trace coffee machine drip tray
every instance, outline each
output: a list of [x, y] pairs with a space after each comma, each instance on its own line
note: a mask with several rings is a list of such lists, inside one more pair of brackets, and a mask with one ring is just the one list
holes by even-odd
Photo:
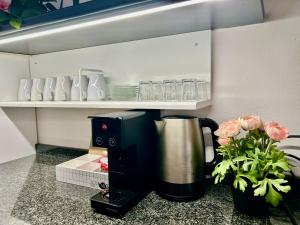
[[99, 193], [92, 197], [91, 200], [91, 206], [94, 210], [96, 212], [115, 217], [121, 217], [134, 206], [149, 193], [143, 193], [128, 191], [129, 190], [117, 189], [115, 188], [106, 193]]

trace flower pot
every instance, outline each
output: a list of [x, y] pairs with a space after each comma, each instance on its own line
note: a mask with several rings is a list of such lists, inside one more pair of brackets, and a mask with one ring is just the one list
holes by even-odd
[[244, 192], [243, 192], [238, 189], [235, 189], [232, 185], [231, 187], [235, 209], [242, 213], [244, 213], [251, 216], [263, 216], [267, 214], [268, 212], [269, 205], [265, 202], [265, 198], [264, 197], [260, 197], [254, 196], [254, 189], [248, 186]]

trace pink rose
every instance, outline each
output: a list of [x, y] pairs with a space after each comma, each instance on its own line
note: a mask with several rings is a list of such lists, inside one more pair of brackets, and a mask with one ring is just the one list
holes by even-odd
[[233, 137], [239, 134], [241, 127], [239, 120], [228, 120], [230, 121], [226, 121], [220, 124], [219, 128], [216, 132], [215, 130], [215, 135], [220, 136], [218, 137], [226, 138]]
[[279, 124], [276, 122], [272, 122], [265, 124], [265, 126], [264, 127], [267, 134], [272, 140], [276, 141], [280, 141], [285, 140], [288, 136], [289, 132], [287, 128], [283, 127]]
[[250, 130], [254, 130], [260, 128], [262, 124], [262, 122], [259, 116], [249, 115], [245, 116], [243, 116], [239, 118], [240, 123], [242, 128], [247, 131]]
[[0, 0], [0, 10], [7, 11], [8, 11], [9, 7], [11, 3], [11, 0]]
[[230, 138], [224, 137], [219, 137], [218, 140], [217, 140], [220, 145], [226, 145], [230, 142]]

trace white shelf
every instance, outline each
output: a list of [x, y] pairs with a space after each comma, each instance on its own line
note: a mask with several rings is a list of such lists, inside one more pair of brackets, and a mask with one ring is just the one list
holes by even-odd
[[[203, 1], [190, 0], [188, 1], [169, 3], [172, 1], [163, 1], [153, 2], [146, 4], [137, 5], [127, 8], [96, 13], [66, 20], [43, 24], [33, 27], [27, 27], [18, 31], [0, 32], [0, 51], [5, 52], [26, 54], [33, 55], [89, 47], [151, 38], [178, 34], [218, 28], [224, 28], [251, 24], [263, 22], [264, 18], [264, 11], [262, 0], [228, 0], [207, 2]], [[176, 7], [176, 5], [185, 5], [181, 7]], [[163, 11], [157, 10], [163, 7]], [[170, 6], [171, 4], [171, 9], [165, 9]]]
[[0, 102], [0, 107], [15, 107], [32, 108], [30, 107], [37, 108], [94, 108], [117, 109], [157, 109], [180, 110], [195, 110], [206, 107], [211, 105], [211, 100], [205, 100], [203, 101], [197, 101], [175, 102], [149, 102], [127, 101], [109, 101], [87, 102], [55, 102], [18, 102], [16, 101]]

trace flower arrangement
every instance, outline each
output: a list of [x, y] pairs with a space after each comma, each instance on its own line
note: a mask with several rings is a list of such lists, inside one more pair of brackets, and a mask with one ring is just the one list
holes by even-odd
[[20, 29], [22, 25], [24, 19], [25, 19], [43, 14], [49, 11], [52, 11], [56, 9], [50, 2], [54, 2], [57, 0], [0, 0], [0, 25], [6, 24], [8, 23], [13, 27], [17, 29]]
[[215, 133], [218, 137], [218, 141], [221, 146], [217, 149], [218, 154], [222, 156], [222, 161], [217, 164], [212, 174], [215, 178], [215, 183], [219, 183], [229, 174], [233, 175], [233, 187], [243, 192], [248, 188], [254, 189], [254, 196], [263, 196], [266, 202], [277, 207], [282, 199], [282, 193], [288, 193], [292, 188], [287, 184], [288, 182], [285, 178], [285, 173], [290, 171], [289, 165], [284, 152], [279, 150], [276, 143], [286, 139], [288, 136], [288, 129], [275, 122], [263, 123], [259, 116], [248, 115], [250, 116], [243, 116], [238, 119], [230, 120], [222, 123], [219, 128]]

